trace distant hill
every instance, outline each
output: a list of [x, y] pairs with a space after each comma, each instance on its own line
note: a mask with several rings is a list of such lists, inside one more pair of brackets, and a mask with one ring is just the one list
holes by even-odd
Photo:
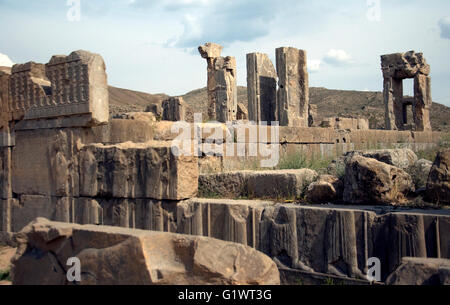
[[[318, 111], [319, 119], [336, 116], [343, 117], [364, 117], [369, 119], [371, 128], [384, 129], [384, 106], [382, 92], [334, 90], [323, 88], [312, 87], [310, 90], [310, 102], [317, 105]], [[110, 112], [114, 114], [132, 111], [143, 111], [148, 104], [160, 103], [169, 96], [165, 94], [150, 94], [112, 87], [110, 87]], [[191, 91], [182, 96], [185, 101], [189, 106], [188, 115], [188, 119], [192, 119], [193, 110], [202, 112], [205, 118], [207, 111], [207, 93], [206, 88]], [[433, 131], [450, 131], [450, 108], [437, 103], [433, 103], [431, 111], [431, 119]], [[238, 101], [248, 106], [247, 95], [247, 88], [239, 85], [238, 90]], [[411, 114], [408, 119], [411, 120]]]
[[121, 114], [122, 113], [140, 111], [144, 111], [147, 106], [151, 104], [155, 104], [160, 103], [169, 96], [165, 94], [152, 94], [135, 91], [109, 86], [109, 95], [110, 111], [111, 115]]

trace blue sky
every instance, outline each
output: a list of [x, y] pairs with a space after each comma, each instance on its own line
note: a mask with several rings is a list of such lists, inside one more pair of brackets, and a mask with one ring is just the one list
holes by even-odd
[[[269, 0], [108, 0], [80, 0], [80, 21], [70, 21], [67, 15], [72, 13], [77, 0], [0, 0], [0, 26], [2, 33], [0, 44], [0, 65], [33, 61], [46, 63], [53, 54], [69, 54], [72, 50], [84, 49], [101, 54], [106, 60], [109, 83], [114, 86], [154, 93], [163, 92], [172, 95], [179, 95], [206, 85], [206, 63], [197, 52], [197, 46], [209, 41], [224, 45], [223, 55], [235, 56], [238, 62], [238, 85], [246, 85], [246, 53], [255, 52], [267, 53], [274, 61], [275, 47], [290, 46], [308, 50], [310, 85], [337, 89], [382, 91], [382, 79], [379, 55], [412, 50], [422, 52], [431, 66], [433, 100], [450, 106], [450, 60], [450, 0], [343, 0], [339, 1], [319, 0], [312, 1], [290, 0], [279, 1]], [[405, 94], [412, 94], [412, 81], [406, 81]]]

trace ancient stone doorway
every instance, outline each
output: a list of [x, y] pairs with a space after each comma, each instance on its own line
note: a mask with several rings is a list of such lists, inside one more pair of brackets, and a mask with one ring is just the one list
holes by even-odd
[[[398, 53], [381, 56], [381, 61], [384, 80], [384, 88], [383, 92], [385, 107], [385, 124], [387, 130], [405, 130], [409, 129], [417, 131], [431, 131], [430, 115], [430, 111], [432, 103], [431, 92], [430, 66], [426, 63], [422, 53], [417, 53], [412, 51], [404, 53]], [[403, 81], [406, 79], [414, 79], [413, 87], [414, 91], [413, 97], [404, 97], [404, 86]], [[413, 120], [408, 120], [408, 107], [412, 107], [412, 116]]]

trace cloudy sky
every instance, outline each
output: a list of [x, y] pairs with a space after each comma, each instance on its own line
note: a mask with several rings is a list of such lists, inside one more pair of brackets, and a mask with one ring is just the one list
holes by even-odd
[[[274, 60], [275, 48], [282, 46], [292, 46], [308, 51], [310, 85], [338, 89], [382, 91], [382, 79], [379, 55], [412, 50], [423, 53], [431, 66], [433, 100], [450, 106], [450, 1], [446, 0], [317, 0], [313, 1], [291, 0], [131, 0], [0, 0], [0, 27], [2, 31], [0, 42], [0, 65], [9, 65], [28, 61], [47, 62], [53, 54], [69, 54], [72, 50], [84, 49], [101, 54], [106, 60], [109, 83], [114, 86], [154, 93], [163, 92], [172, 95], [179, 95], [206, 85], [206, 63], [197, 52], [197, 46], [209, 41], [224, 45], [223, 55], [235, 56], [238, 61], [238, 85], [246, 85], [246, 69], [245, 54], [252, 52], [265, 52]], [[405, 82], [405, 94], [412, 94], [412, 79]]]

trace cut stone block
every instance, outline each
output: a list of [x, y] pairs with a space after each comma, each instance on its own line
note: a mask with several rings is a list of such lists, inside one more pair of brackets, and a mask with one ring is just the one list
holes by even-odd
[[270, 198], [274, 199], [285, 198], [293, 198], [301, 196], [305, 191], [309, 184], [315, 180], [319, 175], [314, 171], [309, 169], [300, 169], [298, 170], [278, 170], [256, 171], [238, 171], [214, 174], [210, 174], [200, 175], [199, 182], [199, 186], [200, 192], [206, 196], [217, 196], [227, 198], [237, 198], [241, 197], [252, 198]]
[[80, 196], [92, 197], [139, 198], [178, 200], [192, 198], [197, 194], [198, 182], [198, 159], [193, 156], [178, 156], [173, 155], [170, 142], [152, 142], [137, 144], [129, 142], [115, 145], [108, 145], [94, 144], [84, 146], [80, 152]]
[[66, 116], [79, 116], [75, 118], [58, 119], [64, 121], [27, 123], [21, 128], [47, 128], [80, 126], [93, 126], [107, 123], [109, 119], [109, 99], [105, 63], [100, 55], [81, 50], [73, 52], [67, 56], [57, 55], [53, 56], [48, 64], [44, 65], [31, 62], [26, 64], [13, 65], [10, 86], [12, 110], [15, 119], [35, 120], [42, 119], [51, 119]]

